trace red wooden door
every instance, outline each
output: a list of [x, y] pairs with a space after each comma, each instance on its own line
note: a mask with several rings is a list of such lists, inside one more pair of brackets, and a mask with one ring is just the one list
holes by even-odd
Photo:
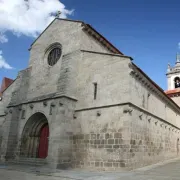
[[48, 144], [49, 130], [49, 126], [47, 125], [45, 126], [41, 129], [40, 136], [39, 144], [38, 155], [39, 158], [46, 158], [48, 154]]

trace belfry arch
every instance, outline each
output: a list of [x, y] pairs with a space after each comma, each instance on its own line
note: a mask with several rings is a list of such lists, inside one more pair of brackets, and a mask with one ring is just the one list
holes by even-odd
[[21, 157], [32, 158], [46, 158], [48, 154], [48, 145], [49, 129], [49, 125], [47, 119], [45, 115], [39, 112], [37, 113], [36, 113], [30, 117], [25, 125], [22, 135], [21, 140], [21, 144], [20, 153]]

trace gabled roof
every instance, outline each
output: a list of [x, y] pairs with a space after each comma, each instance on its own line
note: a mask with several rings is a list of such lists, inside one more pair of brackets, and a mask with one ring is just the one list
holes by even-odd
[[2, 95], [3, 91], [4, 91], [15, 81], [9, 78], [5, 77], [4, 77], [1, 85], [0, 92], [0, 97]]
[[111, 43], [103, 36], [98, 32], [90, 25], [83, 22], [84, 21], [73, 20], [67, 19], [55, 18], [49, 25], [39, 36], [31, 45], [32, 48], [33, 45], [41, 36], [53, 23], [56, 20], [69, 21], [79, 23], [81, 23], [82, 27], [83, 25], [84, 30], [88, 32], [89, 34], [90, 35], [95, 39], [99, 41], [99, 43], [100, 43], [105, 47], [111, 51], [112, 53], [119, 54], [123, 55], [123, 53], [119, 50]]

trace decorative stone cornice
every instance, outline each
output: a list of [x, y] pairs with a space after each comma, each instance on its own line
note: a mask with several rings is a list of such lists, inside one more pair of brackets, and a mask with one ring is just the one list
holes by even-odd
[[75, 112], [73, 115], [74, 120], [75, 119], [77, 119], [77, 114]]
[[55, 93], [54, 95], [50, 95], [44, 96], [37, 98], [29, 100], [26, 101], [18, 104], [11, 104], [11, 102], [8, 106], [8, 108], [12, 107], [21, 106], [19, 105], [34, 103], [41, 102], [45, 103], [44, 102], [52, 99], [65, 98], [69, 99], [73, 101], [77, 101], [78, 100], [69, 96], [64, 95], [60, 95]]
[[132, 113], [133, 110], [132, 107], [126, 105], [123, 109], [123, 112], [126, 113]]
[[147, 115], [147, 118], [150, 123], [152, 117], [149, 115]]
[[130, 75], [134, 77], [137, 80], [145, 87], [146, 87], [150, 94], [151, 93], [157, 96], [158, 96], [159, 99], [163, 101], [164, 101], [165, 104], [170, 106], [172, 108], [177, 112], [178, 112], [179, 115], [180, 113], [180, 108], [166, 95], [163, 91], [162, 89], [162, 91], [158, 90], [162, 88], [159, 87], [159, 89], [154, 85], [155, 83], [153, 85], [153, 81], [151, 82], [148, 78], [144, 76], [145, 75], [141, 73], [139, 69], [137, 69], [133, 63], [129, 63], [129, 67], [131, 68]]
[[97, 116], [101, 116], [101, 111], [97, 111]]
[[179, 97], [180, 95], [180, 91], [179, 93], [169, 94], [168, 95], [170, 98], [175, 97]]
[[139, 113], [139, 117], [142, 121], [143, 114], [144, 113], [140, 111]]
[[6, 115], [8, 114], [8, 110], [6, 109], [4, 112], [5, 116]]
[[21, 105], [20, 107], [19, 105], [18, 110], [21, 111], [22, 109]]
[[132, 57], [119, 54], [109, 53], [100, 52], [92, 51], [85, 50], [81, 49], [80, 51], [88, 53], [96, 54], [110, 56], [119, 57], [126, 58], [130, 59], [132, 62], [133, 58]]
[[47, 101], [43, 101], [43, 105], [46, 106], [47, 106]]
[[63, 102], [59, 101], [59, 106], [62, 107], [64, 105]]
[[56, 105], [53, 101], [51, 104], [52, 107], [55, 107]]
[[[168, 129], [168, 125], [169, 127], [173, 127], [177, 129], [178, 130], [180, 130], [180, 127], [178, 127], [173, 124], [172, 124], [168, 121], [167, 121], [164, 119], [154, 114], [153, 114], [147, 110], [134, 104], [130, 102], [125, 103], [113, 104], [109, 105], [96, 107], [91, 107], [82, 109], [78, 109], [74, 111], [77, 112], [87, 111], [99, 109], [108, 108], [119, 106], [124, 106], [123, 109], [123, 113], [129, 113], [130, 115], [129, 110], [133, 112], [135, 111], [133, 110], [137, 110], [139, 111], [139, 115], [146, 116], [148, 121], [149, 121], [149, 124], [152, 120], [153, 123], [157, 124], [159, 119], [160, 124], [164, 123], [163, 127]], [[153, 119], [155, 118], [156, 120]], [[125, 109], [125, 112], [124, 111]]]
[[35, 105], [31, 104], [28, 106], [32, 109], [35, 107], [33, 106]]

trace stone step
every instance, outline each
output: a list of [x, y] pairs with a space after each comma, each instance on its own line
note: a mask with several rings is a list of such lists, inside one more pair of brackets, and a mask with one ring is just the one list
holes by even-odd
[[22, 164], [27, 165], [42, 166], [47, 164], [47, 163], [45, 159], [40, 159], [36, 158], [38, 159], [34, 158], [21, 158], [18, 160], [10, 160], [6, 161], [7, 163], [12, 164]]
[[46, 159], [36, 158], [21, 158], [18, 160], [22, 161], [26, 161], [37, 162], [46, 162]]

